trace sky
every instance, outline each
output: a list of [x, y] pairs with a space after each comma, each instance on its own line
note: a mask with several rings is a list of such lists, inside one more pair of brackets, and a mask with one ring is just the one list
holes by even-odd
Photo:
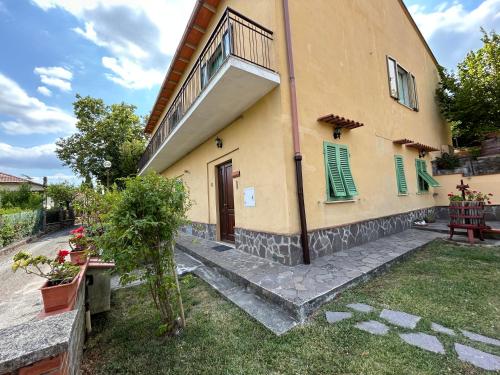
[[[194, 0], [0, 0], [0, 171], [19, 176], [29, 176], [38, 182], [46, 175], [51, 183], [63, 182], [78, 183], [79, 179], [68, 167], [62, 166], [55, 153], [55, 140], [74, 133], [76, 121], [71, 108], [76, 94], [101, 98], [109, 104], [123, 101], [137, 106], [137, 114], [144, 115], [150, 111], [195, 2]], [[469, 51], [481, 47], [480, 27], [498, 32], [500, 24], [500, 0], [405, 0], [406, 4], [441, 65], [453, 70]]]

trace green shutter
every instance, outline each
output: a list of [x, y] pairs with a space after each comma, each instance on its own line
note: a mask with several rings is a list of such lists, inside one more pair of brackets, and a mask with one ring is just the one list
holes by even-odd
[[407, 188], [407, 184], [404, 171], [404, 164], [402, 156], [398, 155], [394, 155], [395, 160], [395, 164], [397, 180], [398, 189], [398, 193], [401, 194], [407, 194], [408, 190]]
[[430, 186], [435, 187], [439, 187], [440, 185], [427, 171], [427, 166], [425, 160], [418, 159], [416, 160], [417, 176], [419, 176], [423, 180]]
[[327, 176], [327, 178], [334, 193], [335, 197], [343, 197], [348, 196], [343, 182], [340, 167], [340, 162], [339, 158], [338, 149], [336, 145], [324, 142], [324, 154]]
[[340, 161], [340, 167], [343, 181], [344, 181], [345, 188], [349, 196], [353, 196], [358, 194], [356, 186], [351, 172], [349, 158], [349, 152], [347, 146], [338, 146], [339, 157]]

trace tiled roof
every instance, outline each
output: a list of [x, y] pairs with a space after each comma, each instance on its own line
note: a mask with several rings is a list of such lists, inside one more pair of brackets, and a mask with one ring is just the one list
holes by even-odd
[[42, 186], [41, 184], [25, 179], [14, 176], [0, 172], [0, 183], [21, 183], [19, 184], [25, 183], [29, 183]]

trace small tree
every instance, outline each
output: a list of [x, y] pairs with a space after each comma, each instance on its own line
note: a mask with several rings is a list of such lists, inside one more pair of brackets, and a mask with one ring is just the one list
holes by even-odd
[[[190, 205], [188, 195], [181, 181], [173, 179], [167, 179], [151, 172], [147, 175], [125, 179], [125, 190], [121, 192], [107, 218], [106, 229], [100, 241], [103, 251], [104, 258], [113, 259], [122, 284], [139, 279], [145, 281], [148, 286], [152, 298], [160, 314], [161, 324], [160, 329], [162, 333], [173, 334], [185, 325], [184, 313], [174, 258], [175, 237], [179, 228], [186, 223], [186, 213]], [[144, 267], [144, 272], [137, 274], [136, 270]]]
[[440, 69], [441, 82], [437, 90], [436, 96], [443, 115], [452, 125], [453, 136], [459, 140], [461, 146], [469, 146], [483, 139], [486, 134], [500, 130], [500, 36], [494, 31], [489, 34], [483, 30], [483, 47], [476, 51], [469, 52], [463, 62], [458, 64], [458, 70], [456, 74], [447, 72], [444, 68]]
[[68, 183], [64, 181], [63, 183], [55, 184], [48, 185], [47, 190], [47, 196], [51, 198], [56, 206], [63, 207], [68, 209], [75, 196], [76, 192], [76, 188]]

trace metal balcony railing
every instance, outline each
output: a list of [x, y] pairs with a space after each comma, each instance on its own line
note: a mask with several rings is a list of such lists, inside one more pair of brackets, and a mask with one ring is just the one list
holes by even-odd
[[210, 82], [213, 77], [219, 70], [230, 56], [234, 56], [251, 63], [272, 71], [272, 56], [271, 52], [273, 36], [273, 32], [231, 9], [227, 8], [182, 86], [147, 146], [138, 164], [139, 171], [143, 169], [165, 141]]

